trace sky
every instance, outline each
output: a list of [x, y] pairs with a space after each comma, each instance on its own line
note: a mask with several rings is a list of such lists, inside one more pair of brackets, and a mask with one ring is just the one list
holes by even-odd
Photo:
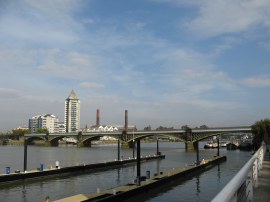
[[112, 0], [0, 0], [0, 131], [5, 132], [21, 126], [28, 126], [28, 120], [33, 116], [41, 114], [55, 114], [62, 122], [64, 118], [64, 102], [73, 89], [81, 102], [81, 128], [96, 124], [96, 110], [100, 109], [100, 124], [124, 125], [124, 112], [128, 109], [128, 123], [141, 129], [149, 125], [154, 129], [160, 126], [179, 128], [184, 125], [192, 127], [206, 125], [210, 127], [249, 126], [259, 119], [270, 118], [270, 0]]

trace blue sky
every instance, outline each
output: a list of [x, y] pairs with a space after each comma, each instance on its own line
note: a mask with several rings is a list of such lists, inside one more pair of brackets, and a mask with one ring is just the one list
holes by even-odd
[[124, 124], [124, 109], [129, 111], [129, 124], [135, 125], [140, 129], [148, 125], [153, 127], [163, 126], [179, 128], [183, 125], [194, 127], [205, 124], [211, 127], [224, 126], [250, 125], [258, 120], [270, 117], [270, 4], [269, 0], [117, 0], [110, 1], [105, 0], [2, 0], [0, 4], [0, 115], [0, 131], [4, 132], [28, 124], [28, 119], [36, 114], [53, 113], [62, 121], [64, 117], [64, 102], [73, 88], [81, 102], [81, 127], [95, 124], [96, 109], [100, 109], [101, 124]]

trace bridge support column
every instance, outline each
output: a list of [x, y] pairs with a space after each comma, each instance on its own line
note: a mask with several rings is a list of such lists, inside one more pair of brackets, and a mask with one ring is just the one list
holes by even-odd
[[137, 140], [137, 180], [140, 180], [140, 179], [138, 179], [138, 176], [140, 178], [141, 174], [141, 167], [140, 163], [141, 157], [141, 153], [140, 149], [141, 151], [140, 144], [140, 139]]
[[159, 140], [157, 136], [157, 142], [155, 143], [157, 143], [156, 147], [157, 145], [156, 151], [156, 155], [160, 155], [159, 148]]
[[55, 147], [59, 146], [59, 145], [58, 141], [52, 141], [54, 142], [50, 142], [51, 147], [52, 146], [57, 146]]
[[121, 147], [124, 148], [133, 148], [133, 142], [132, 141], [128, 142], [124, 141], [121, 141]]
[[24, 173], [27, 169], [27, 140], [25, 137], [24, 142]]
[[120, 140], [118, 138], [118, 162], [120, 159]]
[[84, 147], [84, 146], [83, 142], [79, 141], [77, 143], [77, 147]]
[[91, 147], [91, 141], [84, 142], [80, 141], [77, 142], [77, 147]]
[[53, 146], [50, 141], [45, 141], [44, 144], [44, 146]]
[[133, 158], [135, 158], [135, 142], [134, 138], [132, 142], [133, 154]]
[[186, 141], [185, 146], [186, 151], [196, 151], [198, 148], [198, 142], [187, 142]]

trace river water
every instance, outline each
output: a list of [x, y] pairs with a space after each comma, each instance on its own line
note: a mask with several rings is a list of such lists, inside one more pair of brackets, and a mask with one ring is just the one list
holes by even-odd
[[[4, 184], [0, 184], [0, 201], [25, 202], [31, 202], [44, 201], [45, 197], [49, 196], [51, 201], [82, 193], [92, 193], [97, 191], [97, 189], [103, 190], [132, 182], [136, 177], [136, 164], [116, 169], [79, 174], [75, 174], [58, 177], [52, 177], [47, 179], [31, 180], [27, 180], [20, 182]], [[178, 180], [156, 190], [138, 196], [127, 201], [149, 201], [153, 202], [164, 201], [210, 201], [226, 184], [248, 160], [251, 156], [251, 152], [235, 151], [229, 151], [225, 149], [220, 149], [220, 155], [227, 155], [227, 161], [207, 171], [186, 179]], [[59, 161], [60, 167], [82, 164], [87, 164], [115, 160], [117, 157], [117, 144], [113, 145], [93, 145], [92, 147], [78, 148], [72, 145], [61, 145], [57, 147], [28, 146], [28, 157], [27, 170], [37, 169], [42, 162], [45, 168], [55, 166], [55, 162]], [[174, 168], [184, 166], [193, 163], [196, 159], [196, 152], [186, 152], [183, 143], [175, 142], [159, 142], [159, 151], [166, 155], [165, 159], [146, 162], [141, 164], [141, 174], [145, 175], [146, 171], [150, 171], [152, 175], [157, 172], [165, 172]], [[18, 169], [23, 171], [23, 160], [24, 150], [23, 146], [0, 146], [0, 173], [5, 173], [5, 166], [11, 166], [11, 173]], [[152, 155], [156, 152], [156, 143], [141, 143], [141, 156]], [[200, 159], [208, 159], [213, 157], [217, 153], [217, 149], [202, 149], [205, 143], [201, 142], [199, 146], [200, 148]], [[124, 158], [132, 157], [134, 150], [122, 148], [121, 155]]]

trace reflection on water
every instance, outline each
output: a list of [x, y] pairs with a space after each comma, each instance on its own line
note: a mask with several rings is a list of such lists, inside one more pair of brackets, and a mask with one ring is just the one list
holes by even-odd
[[[43, 201], [46, 196], [50, 196], [50, 200], [54, 200], [82, 193], [93, 193], [98, 189], [102, 190], [129, 183], [135, 179], [136, 175], [136, 164], [110, 170], [102, 171], [89, 172], [67, 175], [40, 180], [27, 180], [21, 183], [0, 185], [0, 191], [1, 201], [23, 201], [27, 202], [36, 201]], [[227, 162], [221, 164], [203, 173], [196, 174], [194, 177], [189, 176], [185, 179], [178, 179], [157, 189], [137, 197], [129, 200], [130, 201], [210, 201], [217, 193], [232, 177], [239, 169], [250, 157], [250, 153], [237, 151], [227, 151], [225, 148], [220, 150], [221, 155], [227, 155]], [[70, 146], [66, 147], [46, 147], [28, 146], [28, 169], [36, 169], [42, 162], [46, 168], [51, 165], [55, 165], [55, 161], [59, 161], [61, 167], [79, 164], [102, 162], [110, 160], [115, 160], [117, 157], [117, 145], [95, 146], [89, 148], [78, 148]], [[149, 162], [141, 163], [141, 172], [144, 176], [149, 169], [152, 177], [154, 173], [165, 172], [173, 168], [182, 166], [192, 163], [196, 160], [196, 152], [186, 154], [183, 143], [177, 143], [159, 142], [159, 150], [167, 156], [164, 160], [156, 160]], [[13, 170], [18, 169], [22, 169], [23, 165], [23, 154], [22, 156], [23, 147], [15, 146], [9, 146], [5, 147], [0, 147], [0, 171], [4, 172], [5, 166], [9, 165]], [[145, 156], [150, 154], [153, 155], [156, 151], [156, 143], [141, 143], [142, 150], [140, 155]], [[200, 147], [200, 159], [206, 159], [216, 155], [216, 150], [203, 150], [203, 143]], [[132, 157], [133, 153], [133, 149], [121, 149], [121, 155], [125, 158]]]
[[218, 178], [217, 177], [219, 183], [220, 181], [221, 174], [220, 169], [220, 165], [218, 163], [217, 167], [218, 173], [217, 171], [217, 176]]
[[196, 176], [196, 189], [197, 187], [196, 191], [197, 189], [196, 195], [198, 196], [200, 192], [200, 180], [199, 176]]

